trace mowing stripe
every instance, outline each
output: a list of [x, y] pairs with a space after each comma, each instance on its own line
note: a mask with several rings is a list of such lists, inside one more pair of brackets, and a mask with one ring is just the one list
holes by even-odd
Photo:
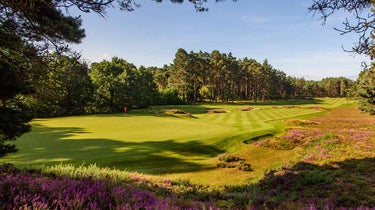
[[242, 123], [242, 127], [249, 127], [251, 125], [249, 121], [247, 116], [247, 112], [245, 111], [241, 111], [240, 114], [241, 112]]
[[255, 114], [253, 115], [256, 123], [257, 121], [259, 125], [265, 124], [265, 122], [267, 119], [266, 120], [263, 114], [263, 111], [261, 110], [257, 111], [252, 112]]
[[284, 118], [286, 116], [285, 113], [284, 114], [281, 110], [277, 112], [276, 111], [272, 109], [268, 109], [267, 112], [269, 114], [274, 117], [271, 118], [273, 119], [277, 119]]
[[228, 113], [214, 113], [210, 114], [215, 116], [216, 117], [212, 119], [212, 122], [215, 123], [221, 123]]
[[289, 116], [295, 116], [296, 114], [296, 110], [290, 109], [283, 109], [283, 111], [282, 112]]
[[202, 119], [206, 121], [210, 121], [208, 122], [213, 121], [216, 119], [217, 119], [218, 115], [216, 114], [210, 113], [206, 113], [202, 115]]
[[224, 115], [223, 113], [223, 117], [220, 119], [219, 123], [224, 124], [228, 124], [228, 119], [229, 121], [230, 115], [233, 113], [225, 113]]
[[229, 125], [234, 126], [236, 125], [236, 113], [237, 112], [233, 111], [229, 113], [229, 117], [225, 123]]
[[269, 113], [268, 109], [263, 109], [265, 110], [262, 110], [261, 114], [263, 115], [265, 120], [263, 121], [267, 121], [275, 119], [275, 116], [270, 113]]
[[260, 119], [255, 116], [256, 115], [255, 111], [250, 111], [252, 112], [248, 112], [246, 113], [247, 119], [249, 123], [251, 128], [255, 128], [260, 127], [262, 126], [259, 124], [261, 122]]
[[284, 109], [280, 110], [276, 110], [274, 111], [278, 111], [284, 115], [283, 118], [291, 117], [291, 116], [295, 115], [296, 111], [294, 110], [287, 109]]
[[236, 111], [235, 114], [235, 119], [234, 126], [237, 127], [242, 128], [243, 126], [242, 113], [240, 111]]

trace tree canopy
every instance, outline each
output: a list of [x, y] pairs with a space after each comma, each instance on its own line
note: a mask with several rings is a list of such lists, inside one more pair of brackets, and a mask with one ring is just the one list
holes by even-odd
[[44, 59], [49, 55], [51, 51], [63, 52], [67, 51], [66, 43], [79, 43], [84, 37], [84, 31], [81, 27], [81, 19], [64, 15], [62, 11], [56, 6], [55, 2], [40, 0], [15, 1], [11, 0], [1, 0], [0, 5], [0, 62], [1, 66], [0, 77], [0, 108], [1, 112], [0, 125], [0, 156], [16, 151], [13, 145], [5, 145], [4, 142], [8, 140], [13, 140], [17, 137], [28, 131], [31, 127], [27, 124], [32, 118], [28, 111], [25, 107], [17, 103], [17, 95], [22, 94], [29, 94], [33, 92], [33, 81], [37, 80], [39, 75], [45, 70]]

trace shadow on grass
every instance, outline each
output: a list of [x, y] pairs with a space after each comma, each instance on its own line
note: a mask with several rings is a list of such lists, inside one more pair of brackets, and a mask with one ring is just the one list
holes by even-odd
[[115, 139], [73, 139], [75, 133], [85, 133], [85, 131], [79, 128], [69, 127], [53, 128], [37, 125], [33, 127], [33, 132], [26, 135], [16, 142], [19, 149], [18, 153], [6, 157], [0, 162], [9, 162], [21, 165], [41, 164], [70, 163], [77, 164], [88, 163], [86, 164], [95, 163], [99, 166], [115, 167], [119, 169], [125, 169], [150, 174], [174, 173], [207, 170], [213, 169], [215, 165], [206, 165], [199, 163], [200, 160], [216, 156], [225, 151], [215, 148], [214, 146], [206, 145], [198, 141], [178, 142], [172, 139], [167, 139], [163, 141], [132, 142], [130, 139], [129, 142], [118, 141]]
[[249, 104], [252, 105], [272, 105], [276, 106], [293, 105], [309, 105], [322, 104], [323, 102], [323, 100], [319, 99], [310, 98], [308, 99], [291, 99], [273, 100], [263, 102], [251, 103]]
[[128, 111], [126, 115], [124, 114], [126, 113], [112, 113], [104, 114], [106, 113], [100, 114], [93, 114], [90, 116], [101, 117], [123, 117], [144, 116], [151, 116], [166, 117], [170, 117], [173, 115], [168, 115], [164, 113], [164, 110], [171, 109], [178, 109], [189, 113], [193, 115], [196, 114], [201, 114], [205, 113], [209, 110], [214, 109], [218, 109], [216, 108], [211, 107], [209, 108], [205, 106], [207, 105], [201, 104], [193, 104], [191, 105], [165, 105], [155, 106], [143, 109], [135, 109]]
[[168, 109], [179, 109], [192, 114], [192, 115], [197, 114], [202, 114], [207, 113], [208, 110], [214, 110], [222, 108], [210, 107], [206, 107], [209, 105], [211, 106], [216, 104], [219, 107], [223, 105], [245, 105], [249, 106], [254, 105], [254, 106], [269, 105], [277, 106], [292, 105], [313, 105], [322, 104], [324, 100], [318, 99], [283, 99], [281, 100], [275, 100], [255, 102], [249, 101], [238, 101], [225, 103], [219, 102], [214, 102], [206, 103], [204, 102], [196, 104], [180, 105], [167, 105], [153, 106], [148, 108], [142, 109], [133, 109], [128, 111], [127, 114], [123, 113], [114, 113], [92, 114], [92, 116], [99, 117], [121, 117], [144, 116], [150, 116], [150, 115], [162, 117], [171, 117], [171, 115], [167, 115], [163, 113], [163, 110]]
[[[273, 170], [267, 173], [264, 178], [257, 183], [246, 186], [228, 188], [226, 192], [233, 196], [232, 200], [237, 200], [234, 206], [239, 207], [243, 207], [251, 203], [254, 207], [274, 209], [304, 209], [312, 205], [318, 209], [334, 209], [342, 207], [349, 208], [354, 208], [375, 207], [375, 158], [367, 158], [365, 159], [352, 159], [340, 162], [335, 162], [329, 165], [322, 166], [303, 162], [298, 163], [292, 167], [279, 170]], [[249, 196], [242, 200], [237, 197], [243, 196], [243, 193], [249, 193]]]

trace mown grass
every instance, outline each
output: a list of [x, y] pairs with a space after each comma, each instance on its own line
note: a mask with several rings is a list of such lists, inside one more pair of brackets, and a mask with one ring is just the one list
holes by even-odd
[[[53, 165], [63, 163], [79, 166], [83, 164], [95, 164], [99, 167], [107, 167], [158, 176], [182, 179], [189, 179], [196, 183], [207, 184], [214, 186], [233, 185], [258, 181], [267, 170], [280, 167], [287, 162], [296, 160], [299, 156], [298, 148], [274, 152], [274, 148], [259, 147], [250, 143], [252, 139], [269, 134], [271, 135], [281, 132], [287, 119], [301, 118], [326, 112], [326, 108], [338, 107], [350, 103], [344, 99], [327, 99], [291, 101], [289, 106], [288, 101], [260, 103], [251, 103], [209, 104], [155, 107], [145, 110], [136, 110], [125, 114], [99, 115], [45, 119], [37, 119], [32, 122], [33, 130], [16, 141], [19, 152], [2, 158], [0, 162], [10, 162], [19, 167], [27, 167], [39, 165]], [[225, 168], [217, 168], [217, 156], [226, 152], [235, 153], [251, 164], [252, 171], [248, 172]], [[162, 110], [171, 108], [183, 110], [192, 114], [192, 116], [176, 114], [165, 114]], [[226, 113], [208, 113], [204, 111], [213, 109], [225, 110]], [[249, 111], [240, 110], [249, 106], [255, 109]]]
[[[225, 139], [229, 142], [234, 141], [236, 146], [230, 146], [220, 145], [213, 141], [211, 146], [217, 149], [221, 148], [226, 153], [218, 156], [203, 158], [202, 163], [213, 166], [218, 163], [233, 164], [235, 167], [229, 167], [184, 171], [159, 174], [162, 176], [151, 176], [145, 173], [143, 174], [90, 164], [63, 163], [55, 165], [43, 165], [33, 164], [33, 169], [28, 171], [40, 172], [48, 177], [55, 177], [59, 180], [61, 175], [84, 180], [89, 177], [99, 180], [113, 180], [122, 186], [130, 186], [148, 192], [160, 199], [173, 197], [172, 203], [184, 206], [195, 205], [195, 209], [324, 209], [375, 209], [375, 132], [374, 128], [375, 118], [359, 112], [353, 104], [349, 106], [345, 104], [339, 108], [331, 107], [329, 111], [324, 111], [320, 108], [316, 109], [315, 117], [305, 116], [289, 119], [263, 122], [264, 124], [271, 123], [276, 127], [282, 128], [285, 132], [275, 133], [275, 129], [265, 130], [258, 129], [255, 133], [248, 132], [242, 127], [247, 122], [236, 122], [242, 112], [233, 111], [225, 114], [236, 114], [225, 118], [235, 120], [227, 123], [236, 129], [238, 134]], [[201, 118], [188, 118], [184, 116], [177, 116], [171, 117], [162, 115], [158, 117], [186, 120], [201, 120]], [[243, 171], [239, 169], [242, 163], [248, 163], [251, 170]], [[272, 109], [282, 109], [269, 107], [263, 105], [261, 110]], [[33, 189], [29, 193], [38, 196], [38, 192]], [[231, 153], [227, 153], [228, 149], [223, 148], [235, 149]], [[215, 121], [215, 126], [225, 122]], [[4, 195], [12, 194], [4, 191]], [[146, 115], [139, 113], [138, 117]], [[303, 109], [294, 107], [289, 109]], [[208, 117], [208, 114], [199, 113]], [[11, 197], [10, 201], [17, 200]], [[259, 121], [257, 126], [261, 127]], [[198, 202], [198, 206], [193, 203]], [[279, 115], [274, 117], [283, 117]]]

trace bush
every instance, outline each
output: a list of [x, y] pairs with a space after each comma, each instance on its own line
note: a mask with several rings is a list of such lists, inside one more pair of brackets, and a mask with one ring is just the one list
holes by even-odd
[[239, 170], [246, 171], [252, 171], [251, 166], [251, 165], [239, 157], [231, 154], [226, 153], [218, 156], [219, 161], [220, 161], [217, 165], [217, 167], [222, 168], [238, 168]]
[[236, 156], [231, 154], [225, 153], [226, 154], [222, 154], [218, 156], [218, 159], [221, 161], [228, 162], [226, 163], [231, 162], [235, 162], [240, 160], [240, 158]]
[[159, 91], [159, 96], [158, 105], [177, 105], [184, 104], [184, 101], [178, 96], [178, 92], [176, 90], [170, 89], [167, 89]]

